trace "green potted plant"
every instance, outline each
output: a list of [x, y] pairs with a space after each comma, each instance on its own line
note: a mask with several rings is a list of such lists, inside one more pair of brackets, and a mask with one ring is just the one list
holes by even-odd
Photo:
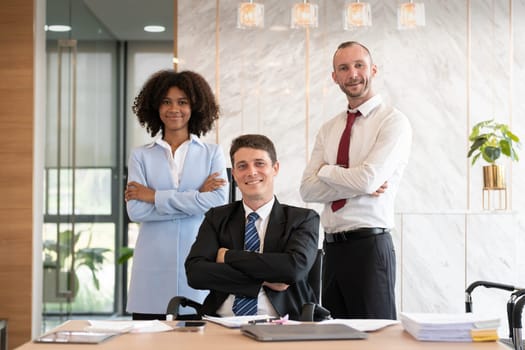
[[[104, 254], [111, 251], [109, 248], [91, 247], [92, 235], [92, 230], [81, 230], [74, 234], [71, 230], [66, 230], [59, 233], [59, 246], [55, 240], [45, 240], [43, 243], [44, 260], [43, 258], [44, 276], [44, 302], [59, 302], [72, 300], [78, 291], [78, 279], [75, 272], [81, 267], [84, 266], [90, 270], [94, 286], [98, 290], [100, 286], [99, 280], [97, 274], [100, 270], [107, 259]], [[80, 240], [83, 235], [88, 235], [88, 240], [86, 245], [82, 248], [76, 247]], [[68, 289], [73, 286], [70, 297], [63, 291]], [[74, 283], [70, 283], [70, 278], [74, 278]], [[74, 257], [71, 253], [71, 246], [74, 252]], [[68, 271], [72, 266], [72, 271]]]
[[472, 157], [471, 165], [474, 165], [481, 156], [489, 165], [483, 167], [484, 181], [484, 189], [503, 189], [505, 186], [502, 167], [495, 162], [503, 155], [514, 161], [518, 161], [519, 158], [515, 147], [520, 147], [520, 140], [518, 136], [514, 134], [506, 124], [498, 123], [492, 119], [479, 122], [474, 125], [469, 136], [469, 140], [471, 144], [467, 157]]
[[134, 248], [128, 247], [121, 247], [120, 250], [120, 254], [117, 261], [119, 264], [123, 264], [132, 258], [134, 254]]

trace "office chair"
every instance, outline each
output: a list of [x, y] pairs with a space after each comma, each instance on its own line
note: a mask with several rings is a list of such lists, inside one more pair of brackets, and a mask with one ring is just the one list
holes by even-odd
[[523, 308], [525, 304], [525, 290], [521, 290], [516, 293], [516, 300], [514, 308], [512, 310], [511, 325], [512, 323], [511, 336], [510, 341], [505, 341], [499, 340], [504, 344], [516, 350], [524, 350], [525, 346], [525, 343], [522, 336], [522, 314]]
[[323, 249], [318, 249], [315, 261], [308, 275], [308, 281], [314, 292], [316, 299], [316, 303], [307, 303], [303, 305], [302, 312], [300, 317], [300, 321], [316, 321], [316, 322], [328, 319], [331, 317], [330, 312], [326, 309], [320, 305], [321, 298], [322, 280], [322, 265], [324, 253]]
[[228, 203], [232, 203], [232, 202], [236, 201], [236, 193], [237, 185], [234, 179], [233, 178], [231, 168], [227, 168], [227, 179], [230, 185], [229, 192], [229, 199]]
[[[525, 295], [525, 289], [510, 285], [486, 281], [475, 281], [468, 286], [465, 291], [465, 305], [467, 313], [472, 312], [472, 299], [471, 294], [476, 287], [481, 286], [488, 288], [493, 288], [500, 289], [512, 292], [507, 304], [507, 317], [509, 332], [509, 338], [500, 338], [499, 341], [504, 344], [512, 348], [523, 350], [525, 343], [522, 339], [521, 334], [521, 311], [515, 311], [518, 307], [517, 302], [521, 297]], [[516, 323], [517, 312], [519, 315], [520, 321]], [[525, 300], [521, 303], [525, 302]]]
[[[322, 249], [318, 249], [315, 261], [308, 275], [308, 281], [314, 292], [316, 299], [316, 303], [308, 303], [304, 304], [301, 312], [300, 321], [319, 321], [331, 318], [330, 317], [330, 312], [319, 304], [321, 297], [322, 273], [322, 264], [324, 252]], [[201, 312], [202, 304], [188, 298], [181, 296], [175, 296], [169, 301], [166, 312], [167, 315], [173, 315], [173, 318], [179, 320], [192, 320], [199, 319], [203, 316]], [[196, 314], [184, 315], [179, 314], [180, 307], [190, 307], [196, 310]]]
[[472, 312], [472, 299], [471, 294], [476, 287], [481, 286], [488, 288], [493, 288], [505, 290], [513, 292], [519, 289], [521, 289], [514, 286], [510, 285], [492, 282], [486, 281], [475, 281], [468, 286], [465, 291], [465, 302], [466, 312], [468, 313]]

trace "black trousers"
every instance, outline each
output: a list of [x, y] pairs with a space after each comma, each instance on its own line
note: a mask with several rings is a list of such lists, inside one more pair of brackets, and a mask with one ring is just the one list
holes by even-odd
[[365, 238], [331, 243], [324, 242], [324, 251], [322, 305], [330, 311], [333, 318], [359, 318], [396, 319], [395, 294], [395, 281], [396, 261], [394, 248], [390, 232]]

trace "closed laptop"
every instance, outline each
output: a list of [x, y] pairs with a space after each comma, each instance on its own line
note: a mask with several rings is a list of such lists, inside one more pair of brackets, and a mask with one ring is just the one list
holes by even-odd
[[283, 325], [267, 324], [241, 325], [241, 333], [259, 341], [293, 341], [316, 340], [330, 340], [367, 339], [367, 334], [343, 324], [320, 324], [309, 323], [305, 324], [299, 324]]

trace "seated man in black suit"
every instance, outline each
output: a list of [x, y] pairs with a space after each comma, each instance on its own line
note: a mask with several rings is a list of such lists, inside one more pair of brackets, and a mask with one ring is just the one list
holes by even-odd
[[[185, 266], [189, 285], [197, 289], [209, 289], [210, 293], [205, 300], [201, 311], [203, 315], [229, 316], [251, 314], [261, 314], [273, 316], [283, 316], [288, 314], [290, 319], [299, 319], [303, 304], [318, 302], [307, 280], [309, 271], [314, 263], [318, 248], [319, 215], [313, 210], [280, 204], [273, 194], [273, 181], [279, 170], [279, 165], [273, 143], [264, 135], [244, 135], [233, 140], [230, 152], [232, 167], [232, 174], [242, 194], [242, 200], [223, 206], [210, 209], [206, 214], [196, 239], [185, 262]], [[255, 230], [249, 218], [256, 215]], [[256, 247], [248, 246], [256, 240]]]

